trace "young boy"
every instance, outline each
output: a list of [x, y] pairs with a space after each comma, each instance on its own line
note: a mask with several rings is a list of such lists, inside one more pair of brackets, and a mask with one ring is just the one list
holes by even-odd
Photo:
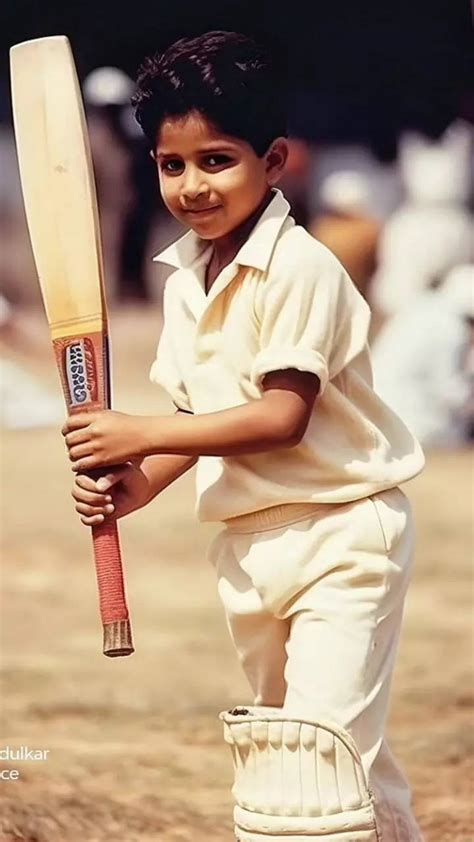
[[[83, 522], [88, 526], [141, 508], [197, 461], [197, 512], [201, 521], [220, 521], [225, 526], [209, 550], [233, 641], [254, 692], [254, 706], [221, 713], [235, 765], [235, 833], [239, 840], [410, 842], [421, 839], [410, 809], [409, 787], [383, 739], [388, 697], [412, 555], [413, 529], [409, 503], [397, 486], [422, 470], [421, 448], [396, 415], [373, 392], [367, 341], [370, 310], [335, 257], [291, 219], [288, 202], [276, 188], [287, 158], [286, 124], [282, 93], [265, 51], [241, 34], [216, 32], [180, 41], [142, 66], [135, 98], [136, 116], [151, 144], [163, 198], [170, 212], [191, 230], [158, 257], [175, 268], [164, 290], [164, 327], [150, 377], [166, 389], [177, 407], [175, 416], [137, 417], [110, 411], [72, 416], [63, 428], [76, 476], [73, 493]], [[110, 465], [108, 475], [95, 482], [83, 472]]]

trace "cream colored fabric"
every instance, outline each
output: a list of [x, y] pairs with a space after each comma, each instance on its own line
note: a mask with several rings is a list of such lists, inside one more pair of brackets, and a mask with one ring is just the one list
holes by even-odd
[[296, 839], [315, 840], [319, 842], [378, 842], [373, 804], [367, 785], [356, 745], [347, 732], [332, 723], [303, 721], [283, 717], [281, 709], [256, 707], [249, 709], [236, 709], [219, 715], [224, 723], [224, 736], [232, 751], [235, 774], [233, 792], [236, 802], [234, 816], [236, 837], [243, 842]]
[[260, 399], [264, 375], [275, 370], [292, 368], [316, 374], [322, 385], [305, 434], [299, 445], [256, 454], [230, 457], [208, 456], [199, 458], [197, 473], [197, 515], [202, 521], [221, 521], [250, 512], [287, 503], [340, 503], [354, 500], [407, 481], [421, 470], [424, 460], [421, 448], [400, 420], [374, 393], [367, 341], [370, 317], [369, 308], [334, 255], [293, 221], [283, 194], [275, 190], [275, 196], [231, 264], [223, 269], [206, 297], [203, 277], [212, 246], [191, 232], [155, 258], [172, 264], [177, 270], [167, 280], [164, 302], [165, 324], [150, 378], [164, 387], [178, 407], [197, 413], [211, 413]]
[[[219, 593], [237, 654], [252, 687], [255, 705], [281, 708], [284, 718], [330, 722], [349, 732], [358, 749], [369, 788], [375, 792], [376, 815], [384, 842], [417, 842], [420, 838], [411, 811], [409, 786], [383, 738], [389, 694], [403, 611], [404, 598], [411, 572], [413, 541], [413, 524], [408, 500], [398, 487], [352, 503], [318, 507], [306, 519], [283, 525], [284, 507], [275, 509], [273, 525], [271, 510], [261, 522], [261, 531], [248, 532], [248, 521], [225, 528], [210, 546], [209, 557], [216, 570]], [[296, 511], [290, 508], [287, 519], [295, 518]]]

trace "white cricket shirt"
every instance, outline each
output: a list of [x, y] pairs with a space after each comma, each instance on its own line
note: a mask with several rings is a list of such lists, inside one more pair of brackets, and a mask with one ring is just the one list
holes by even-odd
[[291, 368], [316, 374], [320, 381], [320, 390], [305, 434], [298, 446], [249, 455], [199, 457], [197, 471], [197, 515], [201, 521], [220, 521], [285, 503], [341, 503], [361, 498], [411, 479], [422, 469], [425, 460], [420, 446], [399, 418], [374, 393], [367, 340], [370, 318], [370, 309], [335, 256], [289, 216], [290, 205], [278, 189], [231, 264], [224, 268], [205, 295], [205, 270], [213, 245], [191, 231], [153, 258], [177, 268], [166, 282], [164, 297], [164, 326], [149, 378], [163, 387], [177, 406], [196, 414], [214, 412], [258, 400], [263, 395], [262, 380], [267, 372]]

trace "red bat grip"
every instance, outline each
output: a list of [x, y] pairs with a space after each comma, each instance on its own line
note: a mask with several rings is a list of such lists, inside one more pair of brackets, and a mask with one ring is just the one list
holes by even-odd
[[104, 630], [104, 654], [111, 656], [128, 655], [134, 651], [132, 642], [128, 610], [126, 602], [119, 536], [116, 522], [112, 521], [102, 525], [93, 527], [92, 531], [101, 618]]
[[[107, 337], [103, 332], [86, 335], [73, 336], [53, 341], [67, 407], [70, 413], [106, 408], [110, 406], [108, 375], [109, 370]], [[111, 657], [131, 654], [134, 650], [126, 599], [118, 529], [116, 521], [111, 520], [101, 525], [93, 527], [92, 532], [101, 616], [104, 635], [103, 653]], [[89, 472], [95, 479], [102, 474], [103, 470]]]

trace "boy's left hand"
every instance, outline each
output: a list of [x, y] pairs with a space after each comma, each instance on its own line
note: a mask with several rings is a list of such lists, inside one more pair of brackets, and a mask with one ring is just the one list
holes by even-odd
[[110, 410], [79, 413], [69, 416], [62, 430], [69, 453], [69, 457], [73, 463], [73, 471], [86, 471], [103, 466], [121, 464], [145, 455], [145, 446], [144, 419], [139, 417]]

